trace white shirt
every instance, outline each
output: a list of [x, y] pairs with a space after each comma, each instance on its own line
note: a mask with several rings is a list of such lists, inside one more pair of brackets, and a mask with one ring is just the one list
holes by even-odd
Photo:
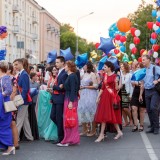
[[19, 73], [19, 77], [21, 74], [24, 70], [23, 68]]
[[45, 75], [45, 76], [44, 80], [47, 81], [50, 79], [49, 72], [48, 70]]
[[59, 75], [62, 71], [64, 68], [60, 68], [62, 69], [59, 69], [58, 75], [59, 77]]

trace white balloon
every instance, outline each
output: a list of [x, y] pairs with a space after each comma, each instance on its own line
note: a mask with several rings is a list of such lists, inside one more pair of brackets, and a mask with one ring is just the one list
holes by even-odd
[[120, 40], [115, 40], [115, 42], [118, 46], [121, 42]]
[[153, 28], [155, 31], [159, 29], [159, 25], [158, 27], [155, 23], [153, 26]]
[[159, 18], [160, 14], [160, 11], [157, 11], [157, 15]]
[[140, 30], [136, 30], [135, 33], [136, 36], [139, 37], [141, 33], [141, 31]]
[[130, 50], [133, 50], [131, 49], [135, 47], [135, 44], [131, 43], [129, 46]]
[[154, 52], [153, 54], [153, 58], [157, 58], [158, 56], [158, 52]]

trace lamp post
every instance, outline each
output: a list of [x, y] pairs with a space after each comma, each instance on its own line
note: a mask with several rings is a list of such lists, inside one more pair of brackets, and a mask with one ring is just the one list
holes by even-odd
[[75, 52], [76, 58], [79, 54], [78, 47], [78, 26], [79, 20], [93, 14], [95, 12], [92, 12], [88, 14], [80, 17], [77, 19], [77, 28], [76, 41], [76, 54]]

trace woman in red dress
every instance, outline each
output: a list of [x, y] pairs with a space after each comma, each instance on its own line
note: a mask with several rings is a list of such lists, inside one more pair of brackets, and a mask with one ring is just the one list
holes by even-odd
[[[116, 74], [114, 74], [114, 65], [110, 62], [109, 61], [104, 64], [104, 72], [105, 72], [103, 81], [102, 88], [99, 93], [97, 100], [97, 103], [98, 105], [95, 117], [95, 122], [100, 123], [101, 123], [101, 131], [99, 136], [96, 140], [95, 142], [99, 142], [103, 140], [104, 140], [104, 131], [107, 123], [112, 124], [114, 124], [115, 128], [116, 128], [117, 134], [114, 138], [116, 140], [123, 136], [123, 134], [119, 127], [119, 124], [122, 124], [121, 112], [120, 105], [120, 99], [118, 95], [117, 91], [119, 88], [118, 84], [118, 80]], [[117, 107], [113, 107], [115, 103]]]

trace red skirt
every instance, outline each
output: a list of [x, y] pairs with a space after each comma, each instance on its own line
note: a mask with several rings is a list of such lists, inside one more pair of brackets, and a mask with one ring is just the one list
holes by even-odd
[[101, 95], [101, 96], [97, 109], [95, 116], [95, 122], [99, 123], [103, 123], [118, 124], [122, 124], [121, 109], [116, 109], [116, 111], [113, 107], [113, 97], [109, 92], [107, 89], [104, 89]]

